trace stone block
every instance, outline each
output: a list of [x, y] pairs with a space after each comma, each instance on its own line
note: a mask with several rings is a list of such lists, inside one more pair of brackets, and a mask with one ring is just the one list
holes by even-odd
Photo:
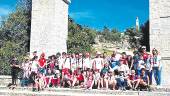
[[162, 85], [166, 86], [170, 86], [170, 80], [169, 82], [170, 77], [169, 72], [170, 74], [170, 59], [166, 59], [166, 60], [163, 58], [169, 58], [170, 56], [170, 39], [170, 0], [150, 0], [150, 4], [149, 8], [150, 12], [150, 45], [151, 51], [153, 47], [154, 48], [158, 49], [163, 59], [162, 62], [163, 67], [162, 72]]
[[37, 51], [39, 56], [42, 52], [45, 52], [46, 56], [52, 55], [57, 53], [58, 52], [67, 52], [67, 47], [66, 43], [68, 31], [68, 3], [65, 2], [66, 0], [65, 1], [61, 0], [32, 0], [32, 11], [31, 30], [31, 34], [30, 49], [30, 53], [34, 52], [32, 51]]

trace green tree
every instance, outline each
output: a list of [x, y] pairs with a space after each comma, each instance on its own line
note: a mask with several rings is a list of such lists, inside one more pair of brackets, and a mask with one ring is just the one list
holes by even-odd
[[137, 48], [141, 46], [140, 41], [142, 37], [142, 33], [140, 32], [136, 32], [135, 28], [128, 28], [127, 30], [126, 28], [125, 35], [126, 36], [128, 37], [128, 41], [130, 44], [131, 48]]
[[111, 40], [115, 42], [120, 42], [121, 40], [121, 33], [116, 29], [112, 29], [111, 32]]
[[92, 51], [92, 44], [94, 44], [95, 43], [96, 31], [91, 29], [87, 27], [85, 27], [75, 23], [74, 20], [69, 17], [69, 21], [68, 25], [69, 23], [68, 30], [68, 37], [67, 44], [68, 52], [71, 53], [75, 53], [88, 51]]
[[13, 12], [7, 17], [6, 18], [3, 22], [0, 28], [0, 39], [1, 43], [0, 48], [0, 68], [3, 68], [3, 70], [1, 70], [1, 74], [10, 74], [9, 64], [9, 60], [14, 56], [18, 58], [20, 62], [22, 61], [25, 55], [29, 50], [30, 31], [31, 25], [31, 9], [30, 4], [31, 0], [20, 0], [18, 3], [17, 7], [15, 12]]
[[106, 42], [110, 43], [119, 42], [121, 41], [121, 36], [120, 32], [116, 29], [114, 29], [114, 28], [110, 31], [105, 25], [102, 31], [103, 32], [101, 32], [98, 34], [103, 36], [100, 37], [100, 42]]
[[111, 39], [111, 35], [110, 37], [111, 34], [109, 29], [105, 26], [104, 26], [102, 34], [104, 39], [105, 39], [105, 43], [106, 41], [110, 41]]

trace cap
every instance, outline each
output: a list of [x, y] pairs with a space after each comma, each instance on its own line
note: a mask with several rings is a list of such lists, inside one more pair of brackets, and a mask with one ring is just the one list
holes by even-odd
[[59, 74], [60, 73], [59, 70], [56, 70], [55, 73]]
[[142, 46], [142, 49], [146, 49], [146, 46]]
[[82, 56], [82, 53], [79, 53], [80, 56]]
[[98, 51], [96, 54], [100, 55], [102, 53]]

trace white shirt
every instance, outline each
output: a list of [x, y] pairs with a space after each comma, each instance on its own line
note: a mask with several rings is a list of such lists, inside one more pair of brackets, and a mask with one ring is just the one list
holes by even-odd
[[116, 54], [115, 57], [118, 62], [122, 56], [120, 54]]
[[84, 61], [84, 67], [90, 68], [91, 70], [92, 66], [90, 58], [85, 58]]
[[73, 69], [76, 69], [76, 58], [71, 58], [71, 62], [72, 66], [71, 68]]
[[28, 63], [24, 63], [22, 64], [24, 71], [26, 71], [30, 68], [29, 67], [30, 62], [26, 62]]
[[97, 69], [101, 70], [103, 66], [102, 67], [103, 62], [103, 58], [95, 58], [94, 60], [94, 64], [96, 64], [96, 69]]
[[65, 58], [60, 57], [58, 60], [59, 65], [59, 69], [62, 69], [62, 65], [64, 64]]
[[146, 63], [142, 60], [139, 60], [138, 63], [137, 69], [140, 70], [143, 68], [145, 68], [144, 64]]
[[127, 65], [123, 64], [120, 64], [122, 65], [118, 67], [118, 71], [122, 71], [127, 74], [129, 74], [129, 67]]
[[81, 66], [84, 66], [83, 58], [80, 58], [78, 61], [78, 67], [81, 68], [83, 67]]
[[37, 72], [38, 68], [37, 69], [38, 65], [38, 61], [33, 61], [31, 67], [31, 71]]
[[70, 63], [70, 58], [66, 58], [66, 60], [64, 60], [63, 68], [67, 68], [70, 69], [70, 65], [71, 61]]
[[160, 63], [161, 59], [161, 56], [157, 55], [159, 56], [153, 57], [153, 67], [157, 67], [160, 66], [161, 68], [162, 64]]

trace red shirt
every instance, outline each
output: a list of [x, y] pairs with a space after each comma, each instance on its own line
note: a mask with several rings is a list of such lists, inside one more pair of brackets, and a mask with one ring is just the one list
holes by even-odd
[[77, 75], [78, 73], [78, 71], [76, 70], [74, 70], [73, 75]]
[[145, 51], [145, 53], [143, 53], [143, 57], [144, 61], [146, 61], [148, 57], [148, 55]]
[[123, 62], [123, 64], [127, 65], [127, 58], [123, 57], [121, 59]]
[[54, 69], [55, 65], [54, 63], [50, 63], [50, 68], [53, 69]]
[[137, 78], [137, 76], [133, 75], [129, 75], [129, 79], [132, 80], [136, 80]]
[[38, 62], [39, 62], [39, 67], [43, 68], [46, 62], [46, 59], [44, 58], [40, 58]]
[[77, 76], [77, 80], [82, 81], [84, 80], [84, 78], [82, 74], [80, 74]]

